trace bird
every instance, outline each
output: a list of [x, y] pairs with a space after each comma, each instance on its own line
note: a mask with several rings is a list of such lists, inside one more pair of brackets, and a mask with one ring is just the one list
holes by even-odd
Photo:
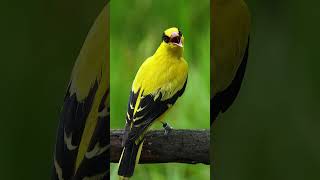
[[119, 161], [118, 174], [120, 179], [128, 179], [133, 175], [135, 166], [139, 161], [141, 151], [144, 140], [144, 136], [153, 123], [157, 121], [162, 123], [166, 134], [170, 133], [172, 128], [168, 123], [164, 121], [164, 116], [177, 100], [184, 92], [186, 87], [188, 75], [188, 62], [183, 58], [184, 44], [184, 37], [180, 29], [176, 27], [172, 27], [165, 30], [162, 35], [162, 41], [160, 45], [153, 55], [145, 60], [139, 69], [132, 84], [132, 87], [130, 93], [125, 120], [125, 128], [122, 142], [124, 147]]
[[211, 41], [212, 43], [211, 50], [213, 57], [211, 57], [211, 86], [212, 84], [211, 92], [210, 109], [211, 115], [210, 122], [211, 126], [220, 113], [224, 113], [232, 104], [235, 100], [239, 92], [244, 76], [247, 64], [249, 49], [250, 23], [250, 15], [248, 7], [243, 0], [215, 0], [212, 5], [213, 10], [212, 32]]
[[53, 160], [52, 180], [91, 179], [106, 179], [110, 177], [109, 168], [109, 146], [110, 148], [109, 133], [110, 110], [109, 103], [109, 41], [109, 29], [107, 25], [109, 20], [109, 7], [107, 3], [96, 19], [87, 36], [75, 63], [72, 72], [65, 96], [63, 105], [61, 109]]

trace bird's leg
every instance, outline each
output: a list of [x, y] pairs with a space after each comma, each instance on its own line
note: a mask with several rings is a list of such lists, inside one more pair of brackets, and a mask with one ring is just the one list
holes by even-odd
[[173, 128], [167, 123], [162, 121], [161, 122], [163, 125], [164, 131], [165, 129], [164, 135], [168, 135]]

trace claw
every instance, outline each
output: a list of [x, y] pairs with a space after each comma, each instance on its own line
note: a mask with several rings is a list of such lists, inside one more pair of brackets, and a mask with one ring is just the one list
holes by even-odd
[[163, 127], [165, 130], [164, 135], [166, 136], [170, 133], [173, 128], [167, 123], [163, 123]]

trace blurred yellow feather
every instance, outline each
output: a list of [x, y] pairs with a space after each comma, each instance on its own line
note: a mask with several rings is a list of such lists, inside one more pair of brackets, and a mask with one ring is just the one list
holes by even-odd
[[98, 16], [89, 32], [75, 64], [73, 69], [61, 112], [54, 157], [54, 170], [52, 175], [52, 179], [101, 179], [109, 177], [109, 164], [107, 164], [109, 156], [109, 108], [109, 41], [108, 36], [109, 32], [108, 23], [108, 5], [106, 5]]
[[211, 36], [212, 48], [211, 53], [214, 57], [211, 57], [211, 82], [212, 86], [211, 91], [212, 104], [211, 105], [213, 117], [211, 121], [215, 119], [219, 113], [226, 111], [235, 99], [240, 88], [246, 66], [248, 55], [248, 51], [250, 28], [250, 14], [247, 6], [243, 0], [217, 0], [212, 2], [212, 12], [213, 16], [212, 25], [213, 36]]

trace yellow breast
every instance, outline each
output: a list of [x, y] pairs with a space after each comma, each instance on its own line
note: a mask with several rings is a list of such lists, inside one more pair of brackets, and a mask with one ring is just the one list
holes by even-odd
[[187, 78], [188, 66], [187, 62], [182, 57], [178, 58], [171, 57], [166, 55], [159, 56], [155, 55], [146, 60], [142, 65], [139, 70], [136, 76], [132, 86], [132, 90], [136, 93], [139, 89], [143, 89], [143, 94], [156, 94], [159, 90], [162, 94], [162, 100], [168, 99], [179, 90], [182, 88]]

